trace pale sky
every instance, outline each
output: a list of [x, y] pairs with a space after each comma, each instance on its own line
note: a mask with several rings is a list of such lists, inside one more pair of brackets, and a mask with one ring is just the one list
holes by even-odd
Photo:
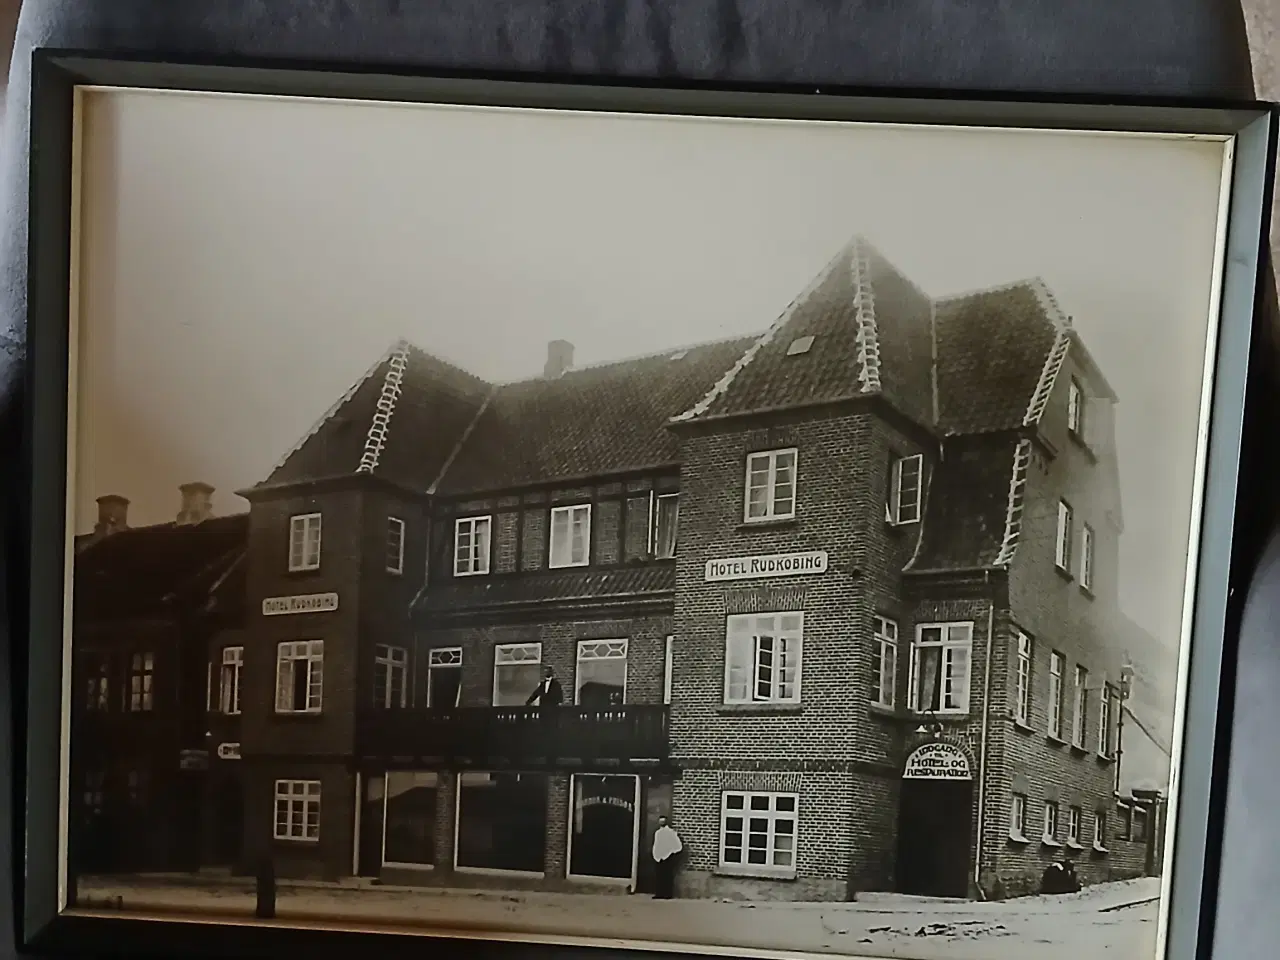
[[132, 525], [172, 520], [183, 481], [211, 482], [220, 514], [248, 509], [233, 491], [258, 482], [399, 336], [488, 379], [518, 379], [540, 373], [549, 339], [570, 340], [580, 366], [765, 329], [851, 236], [860, 233], [929, 294], [940, 296], [1041, 275], [1074, 322], [1120, 398], [1117, 423], [1125, 530], [1121, 543], [1122, 603], [1139, 624], [1169, 640], [1179, 634], [1222, 152], [1220, 144], [1130, 137], [596, 116], [131, 92], [93, 94], [86, 107], [81, 274], [81, 368], [77, 530], [91, 529], [101, 493], [127, 495]]

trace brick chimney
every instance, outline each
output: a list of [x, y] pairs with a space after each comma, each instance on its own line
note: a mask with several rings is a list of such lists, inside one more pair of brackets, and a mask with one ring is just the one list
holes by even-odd
[[96, 539], [128, 528], [127, 513], [130, 501], [121, 495], [108, 494], [97, 498], [98, 510], [98, 519], [95, 525], [93, 533]]
[[548, 345], [547, 358], [543, 375], [547, 379], [557, 379], [572, 368], [574, 348], [570, 342], [563, 340], [553, 340]]
[[213, 515], [211, 498], [214, 489], [211, 485], [201, 482], [185, 483], [179, 487], [181, 495], [181, 507], [176, 519], [178, 525], [188, 525], [197, 524], [208, 519]]

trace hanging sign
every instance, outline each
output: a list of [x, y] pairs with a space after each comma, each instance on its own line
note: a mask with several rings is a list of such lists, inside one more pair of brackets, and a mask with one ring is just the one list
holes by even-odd
[[218, 745], [216, 749], [216, 753], [220, 760], [237, 760], [241, 759], [241, 746], [239, 742], [226, 742]]
[[969, 760], [964, 752], [957, 746], [944, 742], [930, 742], [919, 747], [908, 756], [904, 770], [903, 779], [972, 780], [972, 775]]

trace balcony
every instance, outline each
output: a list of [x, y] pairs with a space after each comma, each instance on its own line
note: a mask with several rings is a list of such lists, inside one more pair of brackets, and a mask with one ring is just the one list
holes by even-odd
[[360, 756], [400, 766], [412, 762], [490, 769], [517, 768], [650, 768], [660, 766], [668, 757], [669, 707], [657, 704], [592, 707], [566, 705], [548, 712], [536, 707], [488, 707], [429, 709], [413, 708], [364, 711], [358, 719], [358, 744]]

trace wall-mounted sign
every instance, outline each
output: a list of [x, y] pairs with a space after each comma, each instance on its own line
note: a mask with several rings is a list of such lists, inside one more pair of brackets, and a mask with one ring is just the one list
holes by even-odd
[[262, 602], [262, 611], [264, 616], [282, 615], [336, 611], [338, 607], [338, 593], [319, 593], [315, 594], [265, 598]]
[[241, 746], [239, 742], [226, 742], [218, 745], [216, 749], [216, 753], [220, 760], [237, 760], [241, 759]]
[[972, 780], [972, 776], [970, 764], [967, 755], [957, 746], [944, 742], [931, 742], [922, 745], [909, 755], [904, 768], [903, 779]]
[[705, 570], [705, 581], [718, 582], [817, 574], [824, 574], [828, 568], [828, 555], [826, 551], [811, 551], [796, 553], [788, 553], [707, 560]]

